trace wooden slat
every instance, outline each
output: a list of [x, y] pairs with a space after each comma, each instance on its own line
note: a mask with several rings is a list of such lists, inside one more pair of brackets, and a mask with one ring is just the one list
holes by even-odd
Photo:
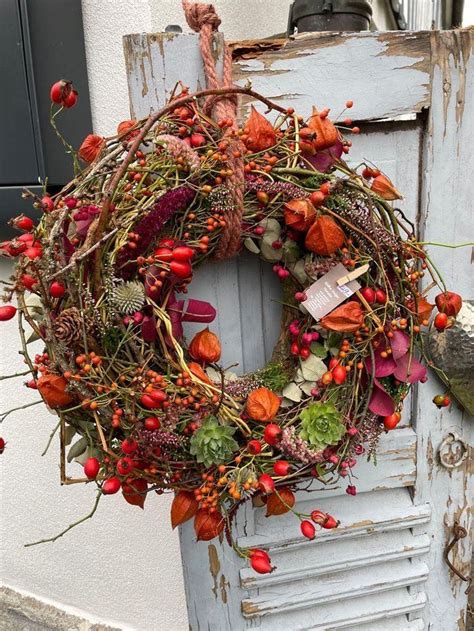
[[341, 522], [339, 528], [332, 530], [322, 530], [312, 543], [301, 536], [298, 522], [291, 513], [266, 519], [264, 509], [255, 509], [254, 533], [238, 537], [238, 545], [245, 548], [261, 547], [269, 549], [271, 553], [299, 548], [308, 550], [313, 545], [323, 545], [329, 541], [343, 540], [373, 533], [407, 529], [427, 523], [430, 519], [431, 511], [429, 504], [413, 506], [409, 492], [405, 489], [395, 489], [361, 494], [355, 498], [345, 495], [335, 501], [331, 498], [316, 498], [314, 494], [309, 494], [307, 501], [298, 503], [295, 508], [299, 511], [308, 515], [314, 508], [336, 515]]
[[244, 618], [251, 618], [284, 613], [322, 604], [338, 602], [342, 610], [349, 605], [344, 602], [417, 584], [426, 581], [429, 571], [428, 567], [422, 563], [414, 565], [407, 560], [391, 563], [389, 569], [383, 566], [367, 567], [354, 571], [326, 575], [324, 579], [306, 580], [302, 583], [298, 583], [298, 589], [288, 590], [286, 585], [278, 586], [272, 586], [270, 590], [259, 590], [259, 595], [250, 597], [242, 602], [242, 610]]
[[[418, 619], [411, 621], [408, 620], [406, 615], [401, 616], [397, 616], [393, 618], [383, 620], [383, 631], [424, 631], [424, 624], [422, 620]], [[364, 623], [362, 626], [358, 624], [344, 627], [348, 631], [381, 631], [380, 617], [379, 620], [372, 623]]]
[[[384, 565], [397, 560], [419, 556], [427, 553], [430, 546], [430, 539], [425, 535], [413, 536], [407, 525], [407, 530], [371, 533], [362, 540], [358, 540], [360, 536], [355, 533], [353, 537], [343, 540], [325, 541], [324, 546], [313, 545], [298, 549], [272, 551], [272, 562], [278, 569], [271, 574], [265, 575], [258, 575], [250, 568], [243, 568], [240, 573], [242, 587], [248, 589], [265, 587], [284, 583], [286, 584], [332, 573], [347, 571], [380, 564]], [[389, 565], [386, 571], [390, 571]]]
[[[234, 64], [234, 76], [237, 83], [244, 86], [249, 80], [254, 89], [286, 107], [291, 106], [304, 115], [308, 115], [315, 104], [319, 107], [330, 107], [336, 114], [341, 111], [347, 98], [354, 100], [351, 116], [356, 120], [392, 119], [404, 115], [414, 115], [429, 106], [430, 52], [430, 36], [428, 32], [389, 32], [376, 34], [370, 33], [352, 33], [310, 34], [284, 43], [274, 50], [258, 51], [253, 55], [247, 50], [245, 59], [237, 58]], [[366, 96], [371, 87], [370, 98]]]

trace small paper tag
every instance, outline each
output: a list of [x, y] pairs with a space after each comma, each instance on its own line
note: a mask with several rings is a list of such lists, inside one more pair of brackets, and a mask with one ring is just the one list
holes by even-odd
[[340, 304], [361, 288], [360, 284], [355, 280], [343, 285], [338, 286], [337, 281], [342, 277], [347, 275], [348, 271], [340, 262], [326, 274], [315, 282], [305, 290], [307, 299], [301, 303], [315, 319], [319, 320], [336, 308]]

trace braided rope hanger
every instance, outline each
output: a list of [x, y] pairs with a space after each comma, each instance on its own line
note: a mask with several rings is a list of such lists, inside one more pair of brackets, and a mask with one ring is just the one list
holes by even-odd
[[[233, 199], [233, 208], [227, 211], [225, 217], [226, 224], [223, 229], [220, 241], [215, 253], [215, 258], [221, 260], [230, 258], [236, 254], [240, 247], [241, 237], [241, 225], [243, 213], [244, 189], [244, 163], [243, 158], [244, 148], [243, 144], [236, 135], [238, 129], [237, 118], [237, 95], [207, 97], [204, 110], [218, 122], [226, 118], [232, 120], [232, 126], [226, 128], [224, 135], [230, 142], [227, 150], [228, 164], [233, 173], [226, 180]], [[233, 87], [232, 74], [232, 56], [229, 48], [226, 44], [224, 48], [223, 73], [222, 81], [219, 81], [212, 49], [213, 33], [218, 30], [221, 21], [212, 4], [194, 3], [187, 0], [181, 0], [187, 23], [192, 30], [200, 34], [200, 50], [203, 61], [208, 89], [229, 88]]]

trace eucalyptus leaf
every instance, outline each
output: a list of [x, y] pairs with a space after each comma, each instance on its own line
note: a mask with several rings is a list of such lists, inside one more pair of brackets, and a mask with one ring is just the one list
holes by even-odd
[[96, 458], [100, 455], [98, 450], [96, 448], [92, 447], [87, 447], [87, 449], [81, 454], [75, 458], [75, 462], [79, 463], [80, 465], [84, 466], [85, 462], [90, 458], [96, 457]]
[[246, 249], [255, 254], [259, 254], [260, 253], [260, 249], [253, 239], [249, 237], [244, 240], [244, 245]]
[[295, 263], [299, 258], [301, 254], [300, 249], [295, 241], [291, 239], [286, 239], [284, 243], [282, 248], [282, 252], [283, 260], [287, 263]]
[[322, 359], [326, 358], [328, 352], [324, 345], [318, 342], [314, 342], [310, 345], [310, 349], [312, 353], [313, 354], [317, 357], [318, 357]]
[[273, 248], [271, 244], [276, 239], [273, 239], [270, 243], [265, 240], [262, 240], [261, 247], [261, 254], [263, 258], [267, 261], [271, 263], [275, 263], [281, 260], [283, 253], [282, 248], [278, 249]]
[[315, 355], [311, 354], [307, 359], [301, 362], [301, 367], [303, 376], [305, 380], [310, 381], [316, 381], [321, 378], [323, 374], [327, 371], [327, 367], [321, 359]]
[[312, 396], [312, 391], [316, 384], [314, 381], [305, 381], [299, 385], [300, 389], [308, 396]]
[[69, 450], [67, 456], [67, 460], [69, 463], [71, 462], [85, 452], [88, 446], [88, 442], [85, 437], [81, 437], [78, 441], [73, 444]]
[[309, 279], [305, 271], [305, 263], [304, 259], [299, 259], [295, 264], [290, 266], [290, 269], [295, 277], [296, 277], [298, 281], [305, 285], [309, 283]]
[[259, 225], [265, 229], [262, 240], [270, 244], [279, 239], [281, 235], [281, 226], [279, 222], [275, 219], [270, 217], [265, 219], [261, 221]]
[[43, 338], [35, 331], [37, 330], [32, 330], [31, 334], [30, 335], [26, 341], [26, 344], [29, 344], [37, 341]]
[[302, 397], [302, 392], [299, 386], [295, 382], [291, 382], [284, 388], [282, 393], [285, 398], [290, 400], [294, 402], [299, 402]]
[[65, 430], [65, 444], [66, 446], [70, 444], [72, 440], [72, 439], [76, 433], [76, 429], [70, 425], [66, 425]]

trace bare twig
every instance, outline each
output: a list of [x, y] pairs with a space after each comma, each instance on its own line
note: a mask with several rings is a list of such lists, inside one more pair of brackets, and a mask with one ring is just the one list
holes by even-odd
[[41, 544], [43, 543], [54, 542], [58, 539], [63, 536], [69, 531], [73, 528], [82, 523], [93, 517], [97, 509], [100, 500], [102, 496], [102, 491], [99, 490], [96, 497], [92, 510], [88, 514], [76, 521], [72, 523], [66, 528], [62, 531], [56, 535], [52, 537], [39, 540], [35, 542], [25, 544], [24, 547], [29, 547]]

